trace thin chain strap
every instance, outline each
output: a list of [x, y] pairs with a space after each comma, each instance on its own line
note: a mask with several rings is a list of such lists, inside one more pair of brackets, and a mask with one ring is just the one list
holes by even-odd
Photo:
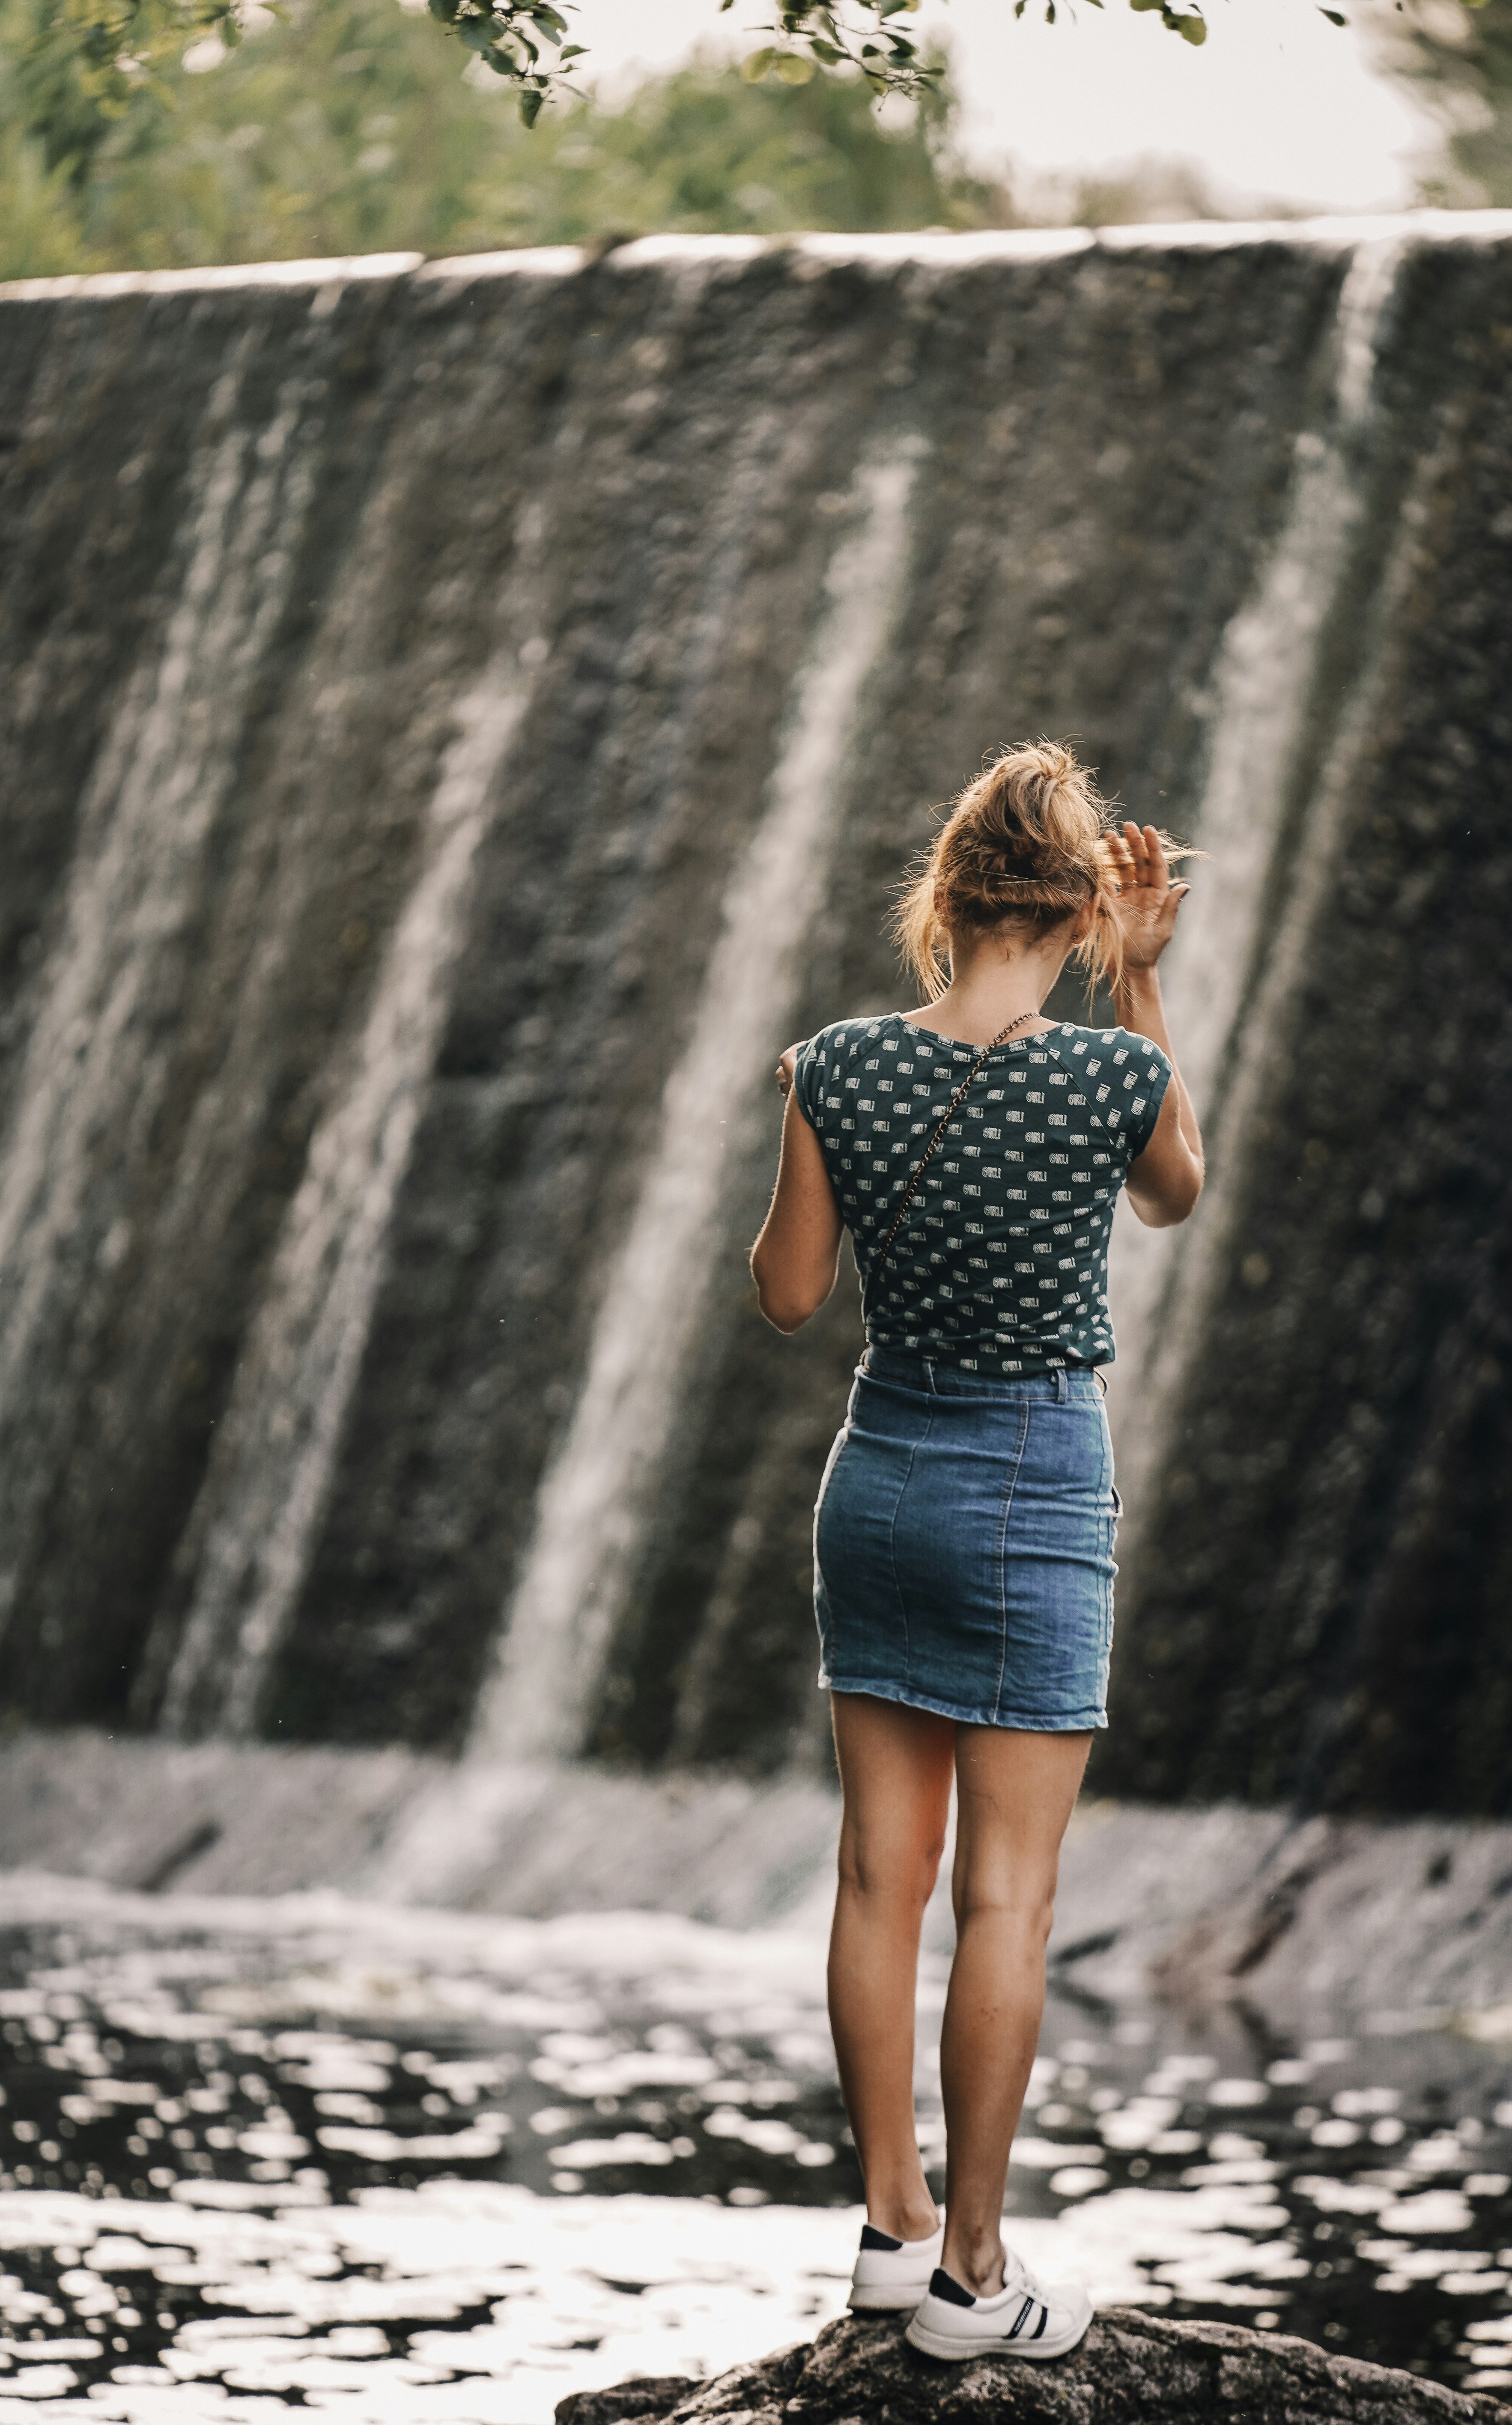
[[872, 1293], [925, 1170], [973, 1084], [987, 1059], [1020, 1027], [1037, 1014], [1029, 1010], [1009, 1023], [983, 1049], [962, 1081], [925, 1150], [900, 1203], [887, 1237], [871, 1269], [863, 1305], [863, 1315], [869, 1315]]

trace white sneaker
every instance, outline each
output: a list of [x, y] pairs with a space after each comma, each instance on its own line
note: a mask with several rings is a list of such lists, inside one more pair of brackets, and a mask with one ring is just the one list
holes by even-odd
[[1095, 2311], [1086, 2291], [1079, 2285], [1040, 2283], [1013, 2253], [1007, 2253], [1004, 2290], [990, 2297], [973, 2297], [941, 2268], [935, 2271], [926, 2294], [907, 2327], [905, 2337], [911, 2346], [941, 2360], [964, 2360], [989, 2353], [1048, 2361], [1067, 2353], [1084, 2338]]
[[942, 2217], [930, 2238], [917, 2241], [899, 2241], [868, 2224], [863, 2226], [847, 2306], [856, 2311], [908, 2311], [916, 2308], [925, 2293], [941, 2256], [944, 2225]]

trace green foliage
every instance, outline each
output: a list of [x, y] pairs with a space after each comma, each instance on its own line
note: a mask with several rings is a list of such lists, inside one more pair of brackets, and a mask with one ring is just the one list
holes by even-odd
[[270, 23], [207, 71], [202, 45], [110, 116], [53, 53], [41, 77], [33, 40], [40, 0], [0, 0], [0, 277], [84, 268], [142, 268], [410, 249], [437, 253], [633, 234], [655, 230], [776, 233], [804, 227], [857, 230], [973, 224], [995, 213], [991, 195], [952, 163], [951, 104], [937, 63], [910, 131], [884, 133], [860, 79], [748, 80], [733, 70], [698, 67], [646, 84], [617, 110], [580, 100], [547, 111], [533, 135], [522, 128], [507, 93], [461, 65], [426, 18], [386, 0], [308, 0], [282, 23]]
[[[137, 88], [160, 79], [192, 40], [212, 37], [228, 49], [269, 11], [281, 16], [290, 0], [30, 0], [32, 56], [72, 82], [95, 118], [124, 115]], [[796, 86], [837, 70], [854, 72], [876, 92], [921, 98], [939, 72], [906, 25], [921, 0], [769, 0], [771, 41], [754, 53], [746, 72], [757, 82], [767, 75]], [[535, 126], [547, 100], [569, 89], [585, 47], [570, 40], [570, 0], [418, 0], [436, 26], [512, 90], [524, 126]], [[1201, 0], [1128, 0], [1133, 9], [1155, 14], [1166, 28], [1194, 45], [1207, 39]], [[1058, 0], [1041, 0], [1047, 22], [1056, 23]], [[1031, 0], [1013, 0], [1014, 15], [1021, 17]], [[1338, 25], [1345, 22], [1335, 8], [1321, 10]], [[723, 14], [735, 0], [710, 0]]]
[[17, 123], [0, 127], [0, 275], [8, 278], [48, 277], [72, 272], [88, 258], [77, 201], [67, 166], [50, 166], [43, 143]]
[[1416, 81], [1421, 94], [1446, 122], [1449, 177], [1429, 181], [1424, 200], [1512, 205], [1512, 0], [1404, 0], [1403, 7], [1380, 6], [1374, 23], [1386, 47], [1387, 64]]

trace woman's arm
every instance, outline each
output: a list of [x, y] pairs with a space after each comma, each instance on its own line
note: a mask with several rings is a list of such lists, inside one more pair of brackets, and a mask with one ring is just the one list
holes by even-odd
[[1131, 1166], [1127, 1192], [1138, 1218], [1149, 1227], [1175, 1226], [1189, 1217], [1201, 1195], [1205, 1167], [1199, 1124], [1177, 1066], [1166, 1024], [1157, 965], [1174, 931], [1177, 914], [1187, 886], [1173, 886], [1156, 830], [1128, 824], [1108, 846], [1120, 887], [1118, 911], [1124, 937], [1124, 972], [1114, 996], [1120, 1025], [1155, 1042], [1171, 1063], [1171, 1076], [1152, 1136]]
[[778, 1082], [787, 1099], [778, 1180], [769, 1212], [751, 1252], [750, 1266], [762, 1313], [779, 1331], [791, 1336], [827, 1301], [836, 1282], [843, 1225], [818, 1139], [800, 1108], [792, 1083], [796, 1048], [788, 1048], [778, 1068]]

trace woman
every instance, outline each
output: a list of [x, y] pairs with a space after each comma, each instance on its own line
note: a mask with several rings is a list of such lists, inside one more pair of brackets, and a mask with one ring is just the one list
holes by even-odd
[[[1040, 2284], [1002, 2242], [1000, 2224], [1009, 2151], [1037, 2045], [1059, 1849], [1103, 1708], [1111, 1637], [1117, 1496], [1099, 1368], [1115, 1356], [1105, 1297], [1107, 1239], [1119, 1189], [1151, 1227], [1186, 1219], [1204, 1177], [1199, 1129], [1170, 1055], [1156, 970], [1187, 887], [1170, 883], [1166, 843], [1152, 827], [1116, 827], [1070, 750], [1041, 744], [1005, 753], [962, 794], [900, 905], [896, 930], [925, 1000], [914, 1012], [843, 1021], [784, 1053], [777, 1074], [787, 1100], [777, 1192], [750, 1261], [763, 1313], [782, 1333], [796, 1331], [831, 1294], [844, 1227], [862, 1278], [867, 1346], [815, 1509], [815, 1603], [844, 1801], [828, 2000], [841, 2082], [866, 2186], [867, 2214], [849, 2305], [913, 2311], [907, 2337], [936, 2357], [1062, 2355], [1084, 2337], [1093, 2310], [1083, 2288]], [[957, 1935], [941, 2042], [948, 2151], [942, 2224], [919, 2160], [912, 2099], [915, 1980], [921, 1922], [943, 1846], [953, 1775], [958, 1802], [953, 1891]], [[1100, 1031], [1046, 1020], [1040, 1009], [1070, 957], [1112, 988], [1120, 1025]]]

